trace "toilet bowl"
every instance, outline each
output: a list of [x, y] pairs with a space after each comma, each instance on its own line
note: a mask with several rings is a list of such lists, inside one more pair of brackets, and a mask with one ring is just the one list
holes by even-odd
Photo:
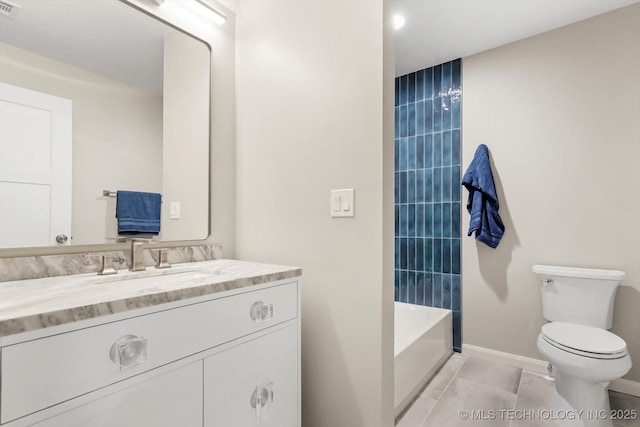
[[623, 339], [608, 331], [612, 324], [613, 302], [619, 281], [624, 277], [624, 273], [617, 271], [548, 266], [534, 266], [533, 271], [539, 275], [542, 283], [542, 300], [544, 317], [552, 322], [543, 325], [537, 340], [537, 346], [541, 354], [551, 365], [555, 374], [556, 393], [552, 400], [550, 409], [557, 425], [564, 427], [613, 427], [608, 394], [609, 382], [622, 377], [631, 369], [632, 362]]

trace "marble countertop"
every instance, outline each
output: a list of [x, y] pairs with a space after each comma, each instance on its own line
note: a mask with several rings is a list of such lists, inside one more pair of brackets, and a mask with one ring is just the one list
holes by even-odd
[[0, 337], [131, 310], [245, 287], [299, 276], [303, 273], [300, 268], [221, 259], [209, 261], [179, 264], [164, 270], [149, 268], [144, 272], [120, 271], [117, 275], [101, 276], [93, 273], [4, 282], [0, 282]]

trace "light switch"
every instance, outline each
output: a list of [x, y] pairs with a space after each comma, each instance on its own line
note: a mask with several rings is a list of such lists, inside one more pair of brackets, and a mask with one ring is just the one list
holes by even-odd
[[355, 189], [342, 189], [338, 190], [331, 190], [331, 217], [355, 217], [354, 208], [355, 208], [354, 201], [354, 197]]
[[180, 202], [171, 202], [170, 205], [170, 219], [180, 219], [180, 211], [181, 205], [180, 207]]

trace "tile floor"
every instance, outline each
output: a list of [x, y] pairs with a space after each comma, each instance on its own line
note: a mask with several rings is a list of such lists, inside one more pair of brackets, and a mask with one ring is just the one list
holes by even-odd
[[[396, 419], [396, 427], [473, 427], [477, 426], [506, 427], [555, 427], [555, 423], [549, 419], [549, 403], [555, 391], [554, 383], [546, 380], [539, 374], [473, 357], [466, 357], [455, 353], [445, 364], [408, 408]], [[637, 418], [617, 421], [614, 427], [640, 427], [640, 398], [616, 392], [610, 392], [611, 409], [624, 410], [635, 410]], [[468, 419], [463, 419], [465, 413], [470, 415]]]

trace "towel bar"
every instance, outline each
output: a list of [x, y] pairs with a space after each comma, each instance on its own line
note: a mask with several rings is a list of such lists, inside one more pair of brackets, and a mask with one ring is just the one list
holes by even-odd
[[117, 195], [117, 191], [103, 190], [102, 194], [104, 198], [105, 197], [116, 197]]

